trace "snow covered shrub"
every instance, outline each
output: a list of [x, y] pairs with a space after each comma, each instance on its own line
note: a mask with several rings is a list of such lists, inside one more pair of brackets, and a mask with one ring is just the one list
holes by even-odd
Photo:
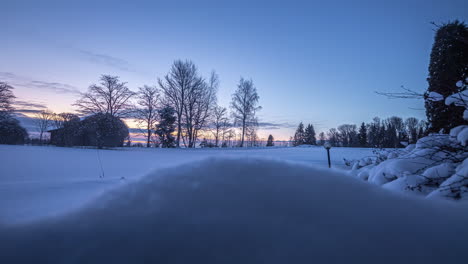
[[7, 114], [0, 114], [0, 144], [24, 144], [28, 136], [27, 131], [20, 125], [19, 121]]
[[366, 165], [365, 157], [361, 164], [366, 166], [356, 166], [351, 173], [359, 178], [395, 191], [415, 193], [426, 196], [430, 194], [431, 197], [442, 196], [455, 199], [468, 198], [468, 174], [464, 168], [468, 155], [465, 138], [459, 135], [466, 130], [466, 126], [462, 126], [452, 129], [451, 135], [441, 134], [432, 134], [419, 140], [415, 145], [410, 145], [403, 150], [390, 152], [385, 156], [384, 152], [379, 152], [381, 155], [380, 159], [385, 159], [383, 162]]
[[82, 140], [80, 145], [87, 146], [96, 146], [100, 148], [105, 147], [122, 147], [125, 140], [128, 137], [129, 133], [128, 127], [126, 125], [122, 120], [109, 114], [98, 113], [87, 118], [81, 122], [80, 133], [79, 133]]
[[367, 166], [372, 165], [377, 165], [386, 160], [395, 158], [401, 155], [406, 153], [414, 148], [414, 145], [410, 145], [404, 149], [387, 149], [381, 148], [372, 150], [373, 156], [370, 156], [359, 159], [355, 159], [351, 160], [345, 158], [343, 159], [346, 166], [352, 167], [353, 172], [354, 171]]
[[468, 200], [468, 158], [462, 163], [457, 166], [454, 174], [446, 180], [440, 184], [440, 188], [432, 192], [427, 196], [431, 198], [438, 197], [447, 197], [455, 199], [463, 199]]

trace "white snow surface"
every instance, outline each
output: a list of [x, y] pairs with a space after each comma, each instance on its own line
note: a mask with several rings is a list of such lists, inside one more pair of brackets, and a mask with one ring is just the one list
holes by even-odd
[[[323, 147], [291, 148], [223, 149], [165, 149], [125, 148], [113, 150], [104, 150], [72, 148], [26, 146], [14, 146], [0, 145], [0, 223], [15, 223], [31, 221], [62, 214], [79, 208], [110, 189], [124, 185], [141, 178], [157, 169], [174, 167], [185, 163], [198, 161], [211, 157], [230, 158], [237, 157], [254, 158], [258, 157], [307, 164], [320, 167], [327, 167], [327, 161], [326, 151]], [[371, 149], [347, 148], [332, 148], [331, 152], [332, 164], [333, 168], [344, 168], [343, 158], [371, 156]], [[99, 163], [98, 154], [102, 162], [104, 177], [100, 179], [101, 171]]]
[[[440, 200], [432, 201], [402, 196], [348, 176], [339, 171], [274, 160], [267, 160], [253, 156], [240, 158], [236, 154], [183, 164], [153, 171], [146, 176], [109, 191], [80, 209], [71, 213], [34, 222], [0, 227], [0, 263], [461, 263], [468, 258], [468, 211], [459, 204]], [[15, 152], [33, 152], [38, 149], [44, 157], [34, 159], [37, 166], [35, 175], [23, 175], [24, 184], [32, 184], [28, 179], [40, 177], [57, 181], [57, 176], [74, 179], [84, 172], [88, 180], [61, 191], [55, 198], [59, 200], [74, 188], [86, 188], [99, 186], [95, 177], [95, 168], [90, 164], [95, 151], [47, 148], [25, 148], [13, 148]], [[177, 155], [170, 155], [168, 151], [158, 159], [147, 151], [142, 151], [139, 162], [151, 162], [174, 166], [174, 158], [205, 152], [179, 151]], [[121, 171], [116, 177], [142, 173], [149, 168], [135, 170], [133, 159], [121, 159], [109, 173]], [[104, 164], [126, 151], [102, 151]], [[298, 149], [277, 149], [278, 153], [291, 158]], [[66, 169], [70, 157], [82, 157], [70, 171]], [[47, 164], [42, 164], [56, 152], [66, 154]], [[50, 164], [56, 164], [55, 176], [43, 175], [44, 171], [51, 172]], [[304, 148], [303, 161], [313, 153]], [[14, 175], [8, 175], [12, 185], [18, 184]], [[56, 190], [48, 184], [50, 192], [57, 194]], [[83, 171], [74, 171], [81, 166]], [[10, 172], [18, 170], [18, 166]]]

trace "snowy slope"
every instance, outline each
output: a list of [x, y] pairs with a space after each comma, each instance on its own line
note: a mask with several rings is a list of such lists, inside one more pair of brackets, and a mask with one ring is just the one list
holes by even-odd
[[[104, 150], [69, 148], [26, 146], [10, 146], [0, 145], [0, 222], [13, 222], [28, 221], [63, 213], [75, 209], [111, 188], [120, 186], [137, 179], [157, 169], [174, 166], [211, 157], [259, 157], [308, 164], [321, 167], [327, 166], [326, 157], [326, 152], [322, 147], [300, 148], [275, 148], [253, 149], [154, 149], [126, 148], [118, 150]], [[334, 166], [343, 167], [343, 158], [359, 158], [371, 154], [371, 150], [367, 149], [345, 148], [335, 148], [331, 152]], [[100, 179], [101, 171], [98, 156], [101, 160], [104, 173], [104, 177]]]
[[246, 158], [219, 158], [179, 166], [175, 168], [158, 170], [144, 178], [116, 189], [78, 211], [68, 215], [30, 224], [0, 228], [0, 263], [461, 263], [468, 258], [468, 212], [459, 208], [456, 203], [406, 198], [334, 171], [295, 164]]

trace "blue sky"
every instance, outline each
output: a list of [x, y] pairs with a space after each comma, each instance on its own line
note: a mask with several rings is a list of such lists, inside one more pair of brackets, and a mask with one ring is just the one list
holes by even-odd
[[157, 77], [165, 75], [175, 59], [190, 59], [198, 65], [202, 73], [208, 75], [211, 70], [216, 70], [220, 76], [219, 105], [227, 106], [241, 76], [253, 79], [259, 93], [262, 110], [260, 114], [261, 121], [271, 125], [260, 133], [263, 138], [269, 133], [280, 139], [287, 139], [300, 121], [313, 123], [320, 132], [343, 123], [358, 123], [371, 120], [373, 116], [388, 117], [392, 115], [424, 118], [423, 103], [417, 100], [392, 100], [376, 95], [375, 91], [397, 91], [401, 85], [420, 92], [426, 89], [427, 70], [434, 32], [432, 21], [440, 23], [456, 19], [468, 21], [468, 1], [256, 1], [7, 1], [3, 0], [1, 6], [3, 19], [0, 29], [0, 78], [13, 84], [19, 100], [28, 103], [42, 104], [54, 111], [71, 111], [80, 91], [85, 91], [90, 84], [98, 81], [100, 74], [119, 75], [133, 91], [144, 84], [155, 85]]

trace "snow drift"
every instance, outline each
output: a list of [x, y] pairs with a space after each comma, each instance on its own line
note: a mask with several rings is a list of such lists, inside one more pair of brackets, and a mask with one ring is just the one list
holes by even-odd
[[7, 226], [0, 228], [0, 263], [310, 263], [316, 262], [337, 263], [447, 263], [468, 258], [468, 213], [456, 204], [443, 201], [429, 201], [398, 196], [379, 187], [362, 182], [332, 170], [322, 170], [296, 164], [256, 159], [210, 159], [205, 161], [157, 171], [137, 182], [129, 184], [104, 195], [81, 210], [65, 216], [25, 225]]

